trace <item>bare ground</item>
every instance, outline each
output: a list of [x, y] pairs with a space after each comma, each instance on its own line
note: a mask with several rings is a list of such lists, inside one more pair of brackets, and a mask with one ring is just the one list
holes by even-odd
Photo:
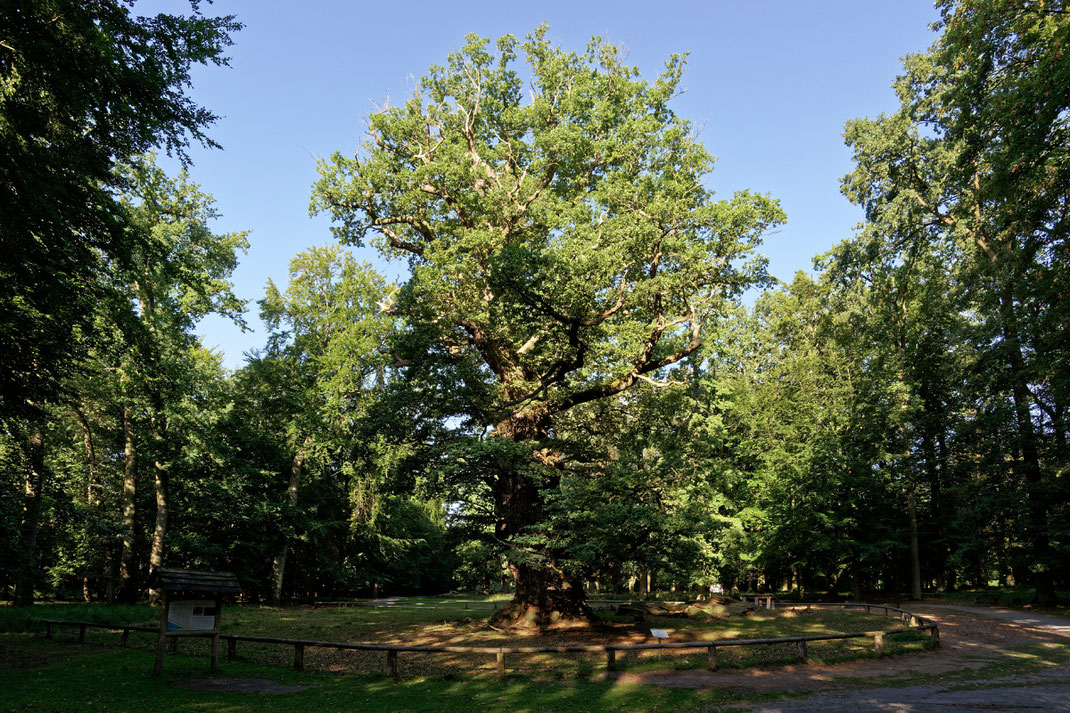
[[930, 653], [851, 662], [832, 665], [799, 665], [710, 672], [703, 670], [626, 673], [619, 680], [671, 687], [732, 689], [754, 693], [794, 693], [808, 691], [821, 692], [803, 699], [756, 705], [746, 704], [739, 707], [759, 713], [829, 713], [833, 711], [877, 711], [903, 713], [926, 711], [954, 711], [960, 713], [999, 711], [1070, 711], [1070, 661], [1036, 674], [1006, 677], [964, 685], [934, 685], [864, 688], [868, 685], [877, 686], [897, 684], [911, 677], [980, 669], [987, 665], [1008, 661], [1014, 655], [1007, 650], [1030, 645], [1064, 643], [1070, 638], [1070, 621], [1019, 611], [933, 605], [919, 605], [911, 609], [940, 623], [942, 649]]
[[1026, 615], [1033, 620], [1030, 625], [992, 618], [991, 610], [918, 605], [911, 610], [939, 622], [942, 647], [939, 651], [833, 664], [812, 664], [711, 671], [705, 670], [655, 671], [621, 674], [621, 680], [671, 687], [690, 688], [718, 687], [761, 692], [820, 690], [832, 688], [845, 679], [898, 679], [915, 674], [940, 674], [967, 669], [977, 669], [1006, 658], [1006, 649], [1040, 643], [1065, 641], [1070, 634], [1070, 626], [1064, 632], [1050, 630], [1055, 618]]

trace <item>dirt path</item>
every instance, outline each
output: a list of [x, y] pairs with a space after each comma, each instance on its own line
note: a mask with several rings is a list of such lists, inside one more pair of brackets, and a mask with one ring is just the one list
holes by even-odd
[[[1001, 678], [977, 683], [972, 686], [954, 685], [915, 686], [822, 693], [798, 700], [767, 704], [749, 708], [752, 713], [829, 713], [834, 711], [907, 713], [925, 711], [956, 713], [989, 713], [996, 711], [1070, 711], [1070, 661], [1041, 673]], [[914, 607], [917, 612], [941, 622], [941, 636], [954, 640], [948, 660], [974, 663], [998, 660], [1000, 654], [992, 649], [992, 645], [1014, 646], [1070, 638], [1070, 622], [1060, 618], [1020, 611], [948, 605], [926, 605]], [[967, 622], [962, 615], [976, 617], [973, 622]]]
[[986, 681], [984, 687], [967, 690], [956, 690], [948, 686], [917, 686], [820, 694], [797, 700], [780, 702], [744, 709], [753, 713], [832, 713], [838, 711], [854, 713], [989, 713], [999, 711], [1027, 713], [1031, 711], [1070, 711], [1070, 669], [1062, 665], [1058, 669], [1035, 675]]
[[[1037, 629], [1063, 636], [1070, 637], [1070, 620], [1052, 616], [1014, 610], [963, 606], [955, 605], [937, 605], [933, 604], [922, 608], [929, 611], [952, 610], [965, 612], [980, 616], [990, 617], [1010, 622], [1020, 627]], [[919, 608], [918, 613], [924, 613]]]
[[729, 670], [656, 671], [622, 675], [622, 680], [672, 687], [699, 688], [725, 688], [753, 692], [789, 692], [812, 691], [818, 694], [801, 700], [770, 704], [749, 709], [760, 713], [828, 713], [832, 711], [876, 711], [902, 713], [935, 710], [953, 710], [959, 713], [984, 710], [1070, 710], [1070, 665], [1066, 664], [1037, 675], [984, 682], [986, 689], [978, 691], [950, 691], [951, 686], [926, 686], [857, 690], [869, 678], [874, 686], [889, 685], [915, 675], [940, 674], [973, 669], [1008, 660], [1007, 649], [1034, 644], [1065, 642], [1070, 635], [1070, 621], [1018, 611], [938, 605], [918, 605], [910, 609], [939, 622], [942, 642], [941, 651], [829, 665], [820, 664]]

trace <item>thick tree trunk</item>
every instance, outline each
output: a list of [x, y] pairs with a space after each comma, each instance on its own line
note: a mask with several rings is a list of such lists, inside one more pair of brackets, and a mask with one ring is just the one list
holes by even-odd
[[[556, 566], [553, 552], [529, 551], [522, 553], [514, 550], [509, 556], [509, 568], [514, 580], [514, 596], [512, 601], [492, 616], [491, 623], [495, 626], [526, 629], [568, 625], [587, 624], [593, 619], [580, 578], [568, 575]], [[529, 476], [530, 464], [505, 459], [499, 465], [499, 471], [494, 487], [497, 540], [507, 542], [515, 536], [527, 533], [543, 519], [544, 511], [538, 484]], [[531, 417], [516, 417], [495, 427], [497, 436], [519, 442], [536, 440], [545, 434], [545, 425], [540, 419]], [[556, 477], [546, 467], [551, 479]]]
[[40, 518], [44, 485], [48, 474], [44, 456], [43, 438], [39, 428], [33, 426], [23, 445], [26, 474], [23, 507], [19, 544], [20, 560], [16, 569], [14, 596], [14, 606], [28, 606], [33, 604], [34, 600], [37, 564], [37, 549], [36, 542], [40, 528]]
[[[165, 541], [168, 523], [168, 505], [169, 499], [168, 484], [168, 472], [160, 458], [155, 458], [154, 465], [156, 508], [156, 513], [153, 538], [149, 561], [150, 567], [150, 574], [155, 573], [163, 565], [165, 553]], [[156, 601], [160, 593], [154, 589], [150, 589], [149, 593], [151, 601]]]
[[123, 509], [122, 520], [122, 539], [119, 572], [121, 601], [131, 603], [137, 599], [136, 562], [134, 549], [135, 541], [136, 511], [136, 486], [137, 464], [135, 439], [131, 407], [126, 403], [123, 411], [124, 457]]
[[[150, 576], [163, 566], [164, 561], [169, 511], [169, 475], [166, 463], [166, 423], [162, 400], [157, 393], [154, 402], [153, 426], [154, 456], [154, 471], [156, 510], [154, 532], [149, 562], [150, 566]], [[149, 590], [150, 601], [156, 601], [160, 593], [154, 589]]]
[[[284, 528], [284, 534], [273, 561], [272, 582], [272, 589], [270, 601], [272, 606], [279, 606], [281, 602], [283, 582], [289, 547], [289, 539]], [[306, 456], [304, 450], [299, 450], [292, 461], [287, 491], [287, 501], [290, 508], [296, 507], [298, 500], [299, 485], [303, 471], [303, 464]]]

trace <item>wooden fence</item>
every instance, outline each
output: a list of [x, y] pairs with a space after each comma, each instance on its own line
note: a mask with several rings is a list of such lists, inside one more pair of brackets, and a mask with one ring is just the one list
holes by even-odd
[[[319, 641], [223, 634], [218, 638], [227, 641], [227, 660], [236, 658], [238, 642], [242, 642], [290, 646], [294, 648], [293, 668], [304, 671], [304, 655], [306, 648], [323, 648], [354, 651], [378, 651], [386, 653], [386, 675], [395, 681], [399, 681], [398, 658], [400, 653], [445, 653], [495, 656], [497, 676], [505, 676], [505, 656], [552, 653], [601, 653], [605, 655], [607, 671], [617, 671], [617, 652], [690, 649], [707, 651], [710, 671], [718, 671], [718, 650], [722, 648], [795, 644], [798, 661], [805, 664], [807, 657], [807, 644], [812, 642], [864, 638], [872, 638], [875, 653], [884, 655], [885, 637], [905, 632], [928, 632], [933, 648], [939, 648], [939, 632], [937, 623], [898, 608], [857, 602], [835, 604], [774, 602], [776, 609], [835, 609], [841, 611], [882, 611], [885, 615], [897, 616], [911, 625], [891, 629], [845, 633], [771, 638], [741, 639], [633, 644], [612, 644], [514, 647], [464, 646], [417, 646]], [[158, 627], [128, 626], [114, 626], [89, 622], [45, 620], [47, 638], [52, 638], [54, 627], [79, 628], [79, 642], [84, 642], [87, 627], [121, 632], [121, 645], [126, 647], [130, 632], [160, 633]], [[177, 646], [179, 637], [169, 633], [173, 651]]]

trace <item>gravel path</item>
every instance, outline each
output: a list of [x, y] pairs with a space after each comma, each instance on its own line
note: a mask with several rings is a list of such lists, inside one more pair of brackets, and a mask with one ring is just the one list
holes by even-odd
[[[965, 690], [962, 684], [917, 686], [822, 693], [796, 700], [765, 704], [746, 709], [754, 713], [832, 713], [837, 711], [854, 712], [907, 713], [939, 712], [956, 713], [991, 713], [995, 711], [1070, 711], [1070, 663], [1065, 663], [1041, 673], [993, 680], [977, 683]], [[1070, 623], [1066, 619], [1012, 610], [945, 605], [924, 605], [923, 610], [929, 614], [947, 611], [963, 612], [981, 617], [988, 617], [1007, 622], [1006, 629], [1042, 631], [1049, 636], [1070, 637]]]

